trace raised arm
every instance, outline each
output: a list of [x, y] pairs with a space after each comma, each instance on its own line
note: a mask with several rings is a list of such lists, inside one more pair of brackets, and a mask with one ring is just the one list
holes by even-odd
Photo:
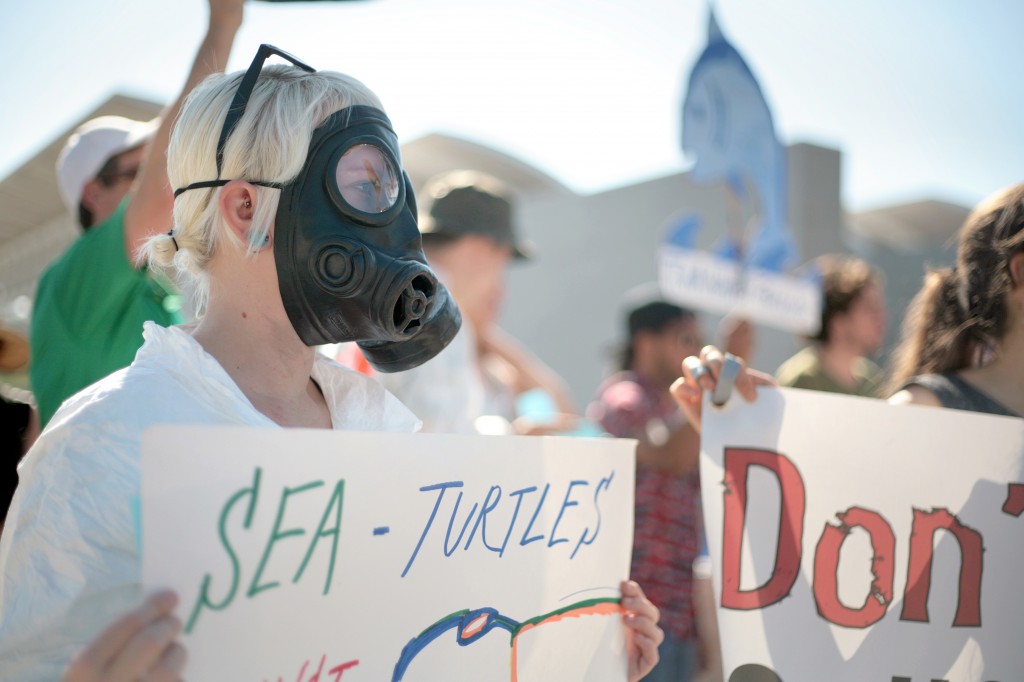
[[172, 225], [173, 199], [166, 172], [166, 156], [171, 128], [186, 97], [197, 84], [211, 74], [224, 71], [232, 45], [243, 18], [243, 0], [209, 0], [210, 12], [207, 32], [200, 46], [187, 79], [179, 96], [162, 112], [160, 125], [150, 143], [150, 147], [133, 189], [133, 194], [125, 211], [125, 249], [137, 268], [142, 264], [137, 258], [137, 250], [145, 240], [154, 235], [169, 230]]
[[580, 411], [573, 399], [566, 383], [557, 373], [508, 334], [497, 327], [492, 327], [484, 338], [480, 339], [481, 346], [486, 351], [492, 353], [509, 365], [515, 374], [515, 389], [518, 394], [532, 389], [539, 388], [547, 392], [554, 401], [559, 413], [579, 415]]

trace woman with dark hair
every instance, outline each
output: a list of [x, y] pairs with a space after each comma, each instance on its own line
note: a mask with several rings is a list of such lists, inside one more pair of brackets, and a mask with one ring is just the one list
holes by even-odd
[[893, 395], [889, 402], [923, 404], [1012, 416], [1024, 416], [1024, 228], [1024, 184], [1017, 184], [994, 194], [976, 207], [961, 229], [956, 267], [929, 272], [922, 288], [911, 304], [905, 321], [902, 340], [895, 353], [887, 393]]

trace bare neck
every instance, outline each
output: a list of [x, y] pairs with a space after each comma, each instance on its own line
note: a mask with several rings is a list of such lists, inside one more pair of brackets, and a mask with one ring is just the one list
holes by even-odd
[[637, 357], [634, 361], [630, 369], [636, 374], [641, 377], [658, 391], [663, 391], [667, 393], [675, 378], [667, 376], [665, 371], [654, 358], [645, 358]]
[[996, 357], [989, 363], [981, 367], [964, 370], [962, 374], [965, 379], [982, 391], [1018, 414], [1024, 415], [1024, 329], [1022, 324], [1018, 324], [1001, 339]]
[[818, 344], [817, 351], [822, 367], [826, 373], [841, 385], [851, 388], [856, 387], [859, 381], [855, 372], [855, 366], [862, 356], [859, 349], [849, 344], [836, 341], [828, 344]]
[[276, 319], [259, 308], [242, 305], [228, 305], [211, 297], [207, 312], [192, 335], [207, 352], [216, 359], [256, 409], [280, 425], [292, 427], [331, 428], [330, 411], [323, 396], [310, 376], [316, 350], [302, 343], [287, 320]]

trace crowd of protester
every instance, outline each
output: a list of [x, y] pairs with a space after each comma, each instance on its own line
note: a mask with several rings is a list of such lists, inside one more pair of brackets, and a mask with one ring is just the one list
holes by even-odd
[[[397, 142], [375, 94], [353, 78], [332, 72], [311, 72], [304, 64], [265, 67], [254, 61], [253, 82], [223, 71], [243, 15], [243, 0], [211, 0], [207, 32], [178, 98], [153, 122], [106, 117], [87, 122], [69, 138], [56, 167], [61, 195], [82, 229], [79, 239], [40, 277], [28, 349], [12, 335], [0, 336], [1, 370], [30, 364], [33, 396], [3, 394], [7, 471], [20, 464], [21, 483], [0, 502], [9, 513], [1, 542], [0, 665], [10, 679], [129, 680], [142, 670], [158, 671], [151, 679], [176, 679], [184, 661], [170, 594], [156, 594], [140, 604], [138, 555], [128, 521], [84, 523], [98, 498], [128, 514], [142, 430], [155, 423], [212, 423], [389, 431], [423, 430], [468, 433], [572, 434], [588, 424], [611, 436], [637, 439], [633, 579], [622, 586], [624, 606], [632, 613], [631, 680], [720, 680], [721, 669], [703, 530], [699, 473], [701, 392], [715, 388], [723, 367], [738, 357], [734, 389], [748, 399], [771, 384], [1020, 417], [1024, 408], [1024, 184], [1004, 189], [977, 206], [961, 229], [956, 266], [930, 272], [908, 311], [888, 372], [875, 363], [885, 337], [884, 272], [851, 255], [826, 254], [811, 263], [823, 286], [821, 326], [801, 351], [777, 368], [775, 380], [744, 365], [753, 351], [752, 325], [732, 319], [722, 349], [707, 345], [700, 317], [648, 288], [624, 293], [621, 364], [582, 410], [555, 369], [498, 325], [507, 266], [530, 259], [532, 248], [520, 239], [513, 193], [497, 179], [472, 171], [444, 174], [420, 189], [418, 213], [398, 164]], [[306, 147], [323, 129], [340, 136], [361, 116], [391, 152], [356, 160], [346, 172], [373, 175], [337, 188], [346, 203], [389, 219], [395, 242], [418, 244], [409, 257], [423, 265], [415, 281], [436, 312], [450, 296], [460, 312], [427, 320], [417, 358], [352, 343], [380, 337], [322, 339], [311, 332], [322, 319], [298, 325], [292, 299], [279, 288], [278, 234], [303, 218], [278, 209], [292, 179], [326, 172]], [[176, 269], [198, 298], [201, 317], [181, 326], [167, 269]], [[55, 565], [69, 564], [58, 585], [27, 568], [26, 546]], [[544, 419], [522, 415], [520, 398], [540, 393], [550, 406]], [[107, 562], [84, 562], [69, 546], [107, 552]], [[40, 525], [65, 533], [41, 550]], [[371, 299], [365, 309], [345, 308], [351, 318], [375, 320]], [[330, 342], [330, 354], [359, 371], [350, 371], [316, 349]], [[398, 362], [405, 371], [382, 373], [374, 367]], [[247, 99], [238, 110], [235, 94], [247, 86]], [[95, 477], [97, 466], [119, 475]], [[144, 637], [158, 646], [131, 646]], [[354, 120], [331, 116], [349, 109]]]

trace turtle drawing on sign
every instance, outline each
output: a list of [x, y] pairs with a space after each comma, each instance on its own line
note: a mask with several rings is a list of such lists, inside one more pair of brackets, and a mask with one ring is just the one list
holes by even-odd
[[[469, 679], [498, 679], [490, 676], [500, 674], [510, 682], [528, 682], [555, 679], [588, 679], [590, 674], [608, 666], [598, 653], [602, 650], [613, 656], [622, 650], [606, 637], [618, 632], [618, 628], [608, 627], [607, 616], [619, 617], [623, 613], [619, 598], [595, 598], [581, 601], [524, 621], [517, 621], [489, 607], [459, 610], [438, 620], [409, 641], [395, 666], [391, 682], [412, 682], [424, 679], [413, 664], [420, 655], [446, 641], [449, 645], [452, 631], [458, 647], [466, 647], [483, 642], [502, 644], [492, 649], [501, 660], [494, 661], [493, 671], [466, 670]], [[582, 639], [595, 642], [595, 656], [568, 658], [558, 654], [570, 644], [577, 647]], [[438, 655], [445, 657], [444, 667], [452, 666], [452, 675], [464, 668], [448, 650]], [[501, 636], [486, 637], [496, 631], [504, 632], [508, 640]], [[579, 670], [579, 661], [585, 661], [586, 670]], [[555, 668], [567, 666], [564, 670]]]
[[[691, 71], [682, 110], [682, 149], [687, 156], [696, 159], [690, 177], [699, 185], [724, 184], [728, 200], [728, 232], [714, 242], [713, 250], [717, 256], [740, 263], [743, 269], [754, 268], [781, 273], [794, 263], [796, 254], [787, 223], [787, 181], [786, 152], [776, 135], [771, 112], [759, 85], [743, 57], [724, 37], [712, 12], [708, 27], [708, 44]], [[697, 234], [703, 223], [701, 216], [690, 214], [670, 227], [665, 239], [666, 243], [686, 249], [695, 248]]]

